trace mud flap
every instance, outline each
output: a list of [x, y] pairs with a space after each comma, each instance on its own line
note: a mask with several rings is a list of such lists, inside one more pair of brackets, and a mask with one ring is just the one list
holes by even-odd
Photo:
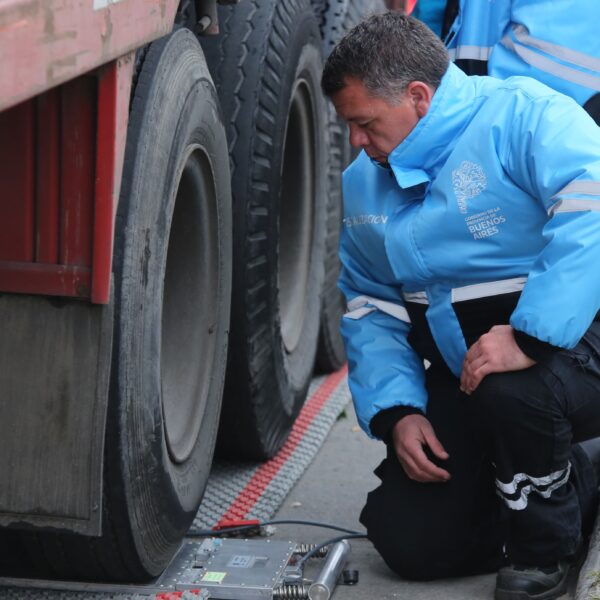
[[0, 526], [21, 529], [40, 527], [97, 536], [101, 534], [103, 453], [112, 341], [112, 304], [100, 306], [78, 301], [6, 294], [0, 297], [0, 441]]

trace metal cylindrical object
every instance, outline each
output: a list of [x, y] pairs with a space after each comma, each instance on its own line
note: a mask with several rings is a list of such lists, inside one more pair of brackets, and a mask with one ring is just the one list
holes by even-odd
[[350, 550], [350, 544], [345, 540], [336, 543], [330, 551], [326, 561], [319, 575], [311, 585], [308, 591], [309, 600], [329, 600], [332, 594], [340, 574], [344, 567]]

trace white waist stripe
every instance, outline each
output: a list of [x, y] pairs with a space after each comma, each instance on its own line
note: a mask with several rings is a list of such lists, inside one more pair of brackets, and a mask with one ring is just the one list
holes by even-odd
[[587, 54], [576, 51], [566, 47], [555, 44], [530, 36], [526, 27], [520, 24], [513, 25], [513, 30], [515, 37], [519, 42], [542, 51], [559, 59], [587, 69], [600, 72], [600, 60]]
[[410, 319], [406, 310], [403, 306], [387, 301], [366, 296], [359, 296], [348, 302], [348, 312], [344, 314], [344, 318], [359, 319], [374, 311], [376, 309], [406, 323], [410, 323]]
[[403, 297], [405, 301], [414, 303], [425, 304], [429, 304], [429, 302], [426, 294], [423, 290], [419, 292], [403, 292]]
[[534, 67], [563, 79], [593, 90], [600, 91], [600, 76], [596, 76], [558, 63], [553, 59], [542, 55], [537, 52], [519, 44], [515, 44], [508, 34], [500, 41], [503, 45], [514, 52], [525, 62]]
[[[570, 461], [566, 468], [552, 473], [547, 476], [538, 478], [530, 476], [524, 473], [520, 473], [515, 476], [511, 482], [505, 484], [496, 479], [497, 493], [509, 508], [513, 510], [524, 510], [527, 506], [529, 493], [534, 492], [546, 499], [550, 497], [553, 492], [567, 482], [570, 474], [571, 466]], [[511, 499], [506, 497], [506, 495], [511, 495], [516, 493], [518, 484], [523, 481], [529, 481], [530, 483], [522, 487], [520, 495], [517, 499]], [[545, 489], [538, 489], [545, 486], [549, 486]]]
[[493, 47], [486, 47], [476, 46], [462, 45], [447, 51], [451, 60], [461, 59], [488, 60]]
[[515, 278], [480, 284], [476, 284], [453, 289], [452, 292], [452, 302], [457, 302], [515, 292], [522, 291], [527, 280], [526, 277]]
[[576, 181], [570, 183], [557, 193], [553, 198], [557, 198], [566, 194], [583, 194], [595, 196], [600, 196], [600, 182], [590, 181]]
[[363, 307], [350, 311], [349, 311], [344, 314], [344, 318], [348, 318], [354, 320], [358, 320], [371, 313], [377, 309], [375, 307], [363, 306]]
[[560, 200], [550, 207], [547, 213], [551, 216], [556, 213], [578, 212], [593, 211], [600, 211], [600, 200], [587, 200], [571, 198], [566, 198]]
[[[527, 280], [526, 276], [510, 279], [471, 285], [451, 289], [451, 299], [452, 303], [515, 292], [522, 291]], [[403, 295], [405, 301], [423, 304], [429, 304], [426, 293], [424, 292], [405, 292]]]

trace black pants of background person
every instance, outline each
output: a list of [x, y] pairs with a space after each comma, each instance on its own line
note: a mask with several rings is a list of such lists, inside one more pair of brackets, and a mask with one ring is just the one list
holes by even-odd
[[373, 544], [391, 569], [407, 579], [427, 579], [474, 574], [496, 570], [507, 558], [510, 563], [535, 566], [550, 565], [575, 553], [583, 534], [592, 527], [597, 500], [597, 482], [589, 459], [576, 443], [600, 435], [600, 324], [595, 322], [574, 351], [560, 351], [544, 364], [538, 364], [527, 370], [487, 376], [472, 396], [460, 393], [458, 380], [444, 367], [434, 364], [426, 371], [429, 400], [427, 416], [450, 457], [447, 461], [435, 461], [451, 473], [452, 479], [445, 483], [418, 483], [407, 478], [392, 448], [375, 472], [382, 484], [370, 494], [360, 517]]

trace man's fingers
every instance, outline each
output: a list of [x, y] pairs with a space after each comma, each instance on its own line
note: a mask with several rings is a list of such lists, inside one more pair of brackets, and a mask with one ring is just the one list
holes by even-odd
[[472, 344], [468, 350], [465, 356], [465, 362], [469, 361], [469, 362], [474, 360], [480, 356], [481, 352], [481, 345], [479, 340], [478, 340]]
[[411, 461], [414, 466], [414, 470], [421, 476], [422, 476], [424, 481], [447, 481], [450, 477], [448, 472], [438, 467], [428, 459], [420, 443], [415, 447], [410, 449], [409, 456]]
[[460, 380], [460, 387], [461, 391], [466, 392], [469, 388], [471, 377], [470, 364], [465, 360], [461, 373]]
[[473, 378], [469, 367], [463, 367], [463, 371], [461, 372], [460, 385], [460, 390], [465, 393], [470, 394], [473, 382]]
[[[419, 453], [423, 453], [419, 442], [415, 445], [411, 444], [397, 449], [398, 457], [408, 477], [413, 480], [420, 482], [429, 482], [440, 481], [422, 468], [418, 455]], [[423, 454], [423, 460], [427, 460], [426, 456]]]
[[478, 370], [484, 365], [490, 362], [490, 359], [486, 356], [482, 354], [475, 359], [469, 362], [467, 366], [467, 371], [468, 375], [473, 376], [477, 370]]
[[406, 474], [412, 480], [422, 483], [438, 483], [446, 481], [449, 477], [441, 476], [437, 474], [433, 474], [428, 471], [421, 468], [412, 460], [405, 460], [402, 464]]
[[485, 353], [480, 352], [480, 354], [469, 356], [469, 352], [463, 362], [460, 380], [460, 386], [461, 390], [466, 392], [469, 391], [472, 385], [472, 380], [474, 372], [486, 363], [489, 359]]
[[469, 394], [473, 392], [479, 384], [482, 378], [487, 374], [493, 370], [486, 356], [480, 355], [478, 358], [471, 362], [465, 364], [461, 373], [461, 390]]
[[449, 473], [429, 460], [424, 451], [424, 445], [435, 445], [435, 455], [446, 459], [447, 454], [436, 437], [432, 427], [428, 420], [423, 415], [408, 415], [396, 423], [393, 430], [393, 443], [399, 461], [408, 477], [418, 482], [442, 482], [450, 479]]
[[407, 476], [412, 480], [423, 483], [433, 482], [432, 478], [427, 474], [421, 470], [411, 458], [406, 457], [405, 459], [401, 461], [402, 466]]
[[460, 380], [460, 387], [463, 392], [470, 394], [478, 387], [482, 379], [491, 373], [496, 373], [526, 369], [534, 365], [535, 361], [523, 353], [515, 341], [513, 328], [509, 325], [498, 325], [491, 328], [489, 332], [481, 336], [466, 353], [462, 368]]
[[485, 363], [485, 364], [475, 371], [470, 379], [469, 386], [469, 394], [475, 391], [485, 376], [496, 371], [489, 363]]
[[444, 460], [449, 457], [443, 446], [432, 430], [424, 432], [425, 440], [427, 444], [433, 453], [436, 457]]

